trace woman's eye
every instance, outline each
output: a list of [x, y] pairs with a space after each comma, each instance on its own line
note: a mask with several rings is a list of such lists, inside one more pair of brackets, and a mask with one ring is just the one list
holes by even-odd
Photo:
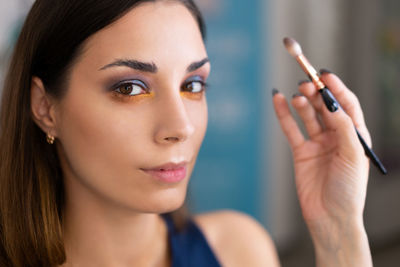
[[146, 89], [147, 89], [145, 84], [142, 82], [138, 80], [135, 80], [131, 81], [125, 81], [118, 84], [114, 87], [114, 91], [123, 95], [132, 96], [139, 95], [147, 92]]
[[200, 93], [204, 91], [206, 87], [206, 86], [205, 82], [199, 80], [197, 81], [190, 81], [184, 84], [183, 88], [182, 89], [183, 91], [193, 93]]

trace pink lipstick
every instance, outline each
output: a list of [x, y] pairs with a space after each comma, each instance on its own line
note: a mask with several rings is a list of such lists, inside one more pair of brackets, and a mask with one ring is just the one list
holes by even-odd
[[154, 168], [148, 169], [141, 169], [145, 172], [150, 175], [154, 178], [160, 181], [167, 183], [176, 183], [181, 181], [186, 177], [187, 171], [187, 164], [185, 163], [173, 164], [175, 163], [168, 163]]

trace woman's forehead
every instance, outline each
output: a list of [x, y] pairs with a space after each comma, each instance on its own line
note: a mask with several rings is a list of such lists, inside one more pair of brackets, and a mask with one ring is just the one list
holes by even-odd
[[154, 61], [154, 57], [166, 56], [175, 57], [192, 57], [195, 53], [198, 60], [198, 54], [206, 55], [203, 41], [199, 27], [194, 17], [184, 5], [178, 2], [172, 1], [159, 1], [157, 2], [146, 2], [136, 7], [114, 23], [96, 33], [87, 40], [84, 52], [97, 54], [98, 57], [105, 57], [109, 60], [128, 56], [139, 60], [148, 61]]

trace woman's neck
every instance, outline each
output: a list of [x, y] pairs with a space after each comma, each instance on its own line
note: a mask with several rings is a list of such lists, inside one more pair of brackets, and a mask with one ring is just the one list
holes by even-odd
[[124, 267], [131, 266], [170, 266], [170, 261], [168, 247], [168, 234], [166, 225], [162, 218], [157, 214], [143, 213], [137, 213], [103, 203], [94, 197], [86, 195], [84, 199], [77, 197], [66, 199], [64, 230], [64, 240], [67, 257], [67, 262], [65, 267], [76, 266], [95, 267], [110, 266]]

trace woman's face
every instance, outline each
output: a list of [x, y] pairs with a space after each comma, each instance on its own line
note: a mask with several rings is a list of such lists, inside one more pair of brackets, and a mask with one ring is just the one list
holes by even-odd
[[[67, 200], [79, 201], [100, 200], [107, 203], [139, 212], [165, 212], [178, 208], [183, 202], [186, 194], [187, 184], [206, 130], [207, 122], [207, 107], [203, 84], [209, 75], [210, 67], [198, 24], [185, 6], [176, 2], [161, 1], [141, 4], [117, 21], [90, 37], [84, 46], [83, 52], [72, 68], [66, 94], [56, 107], [56, 135], [59, 141], [58, 148], [64, 175]], [[162, 169], [172, 169], [176, 171], [160, 170], [164, 164], [173, 164]]]

